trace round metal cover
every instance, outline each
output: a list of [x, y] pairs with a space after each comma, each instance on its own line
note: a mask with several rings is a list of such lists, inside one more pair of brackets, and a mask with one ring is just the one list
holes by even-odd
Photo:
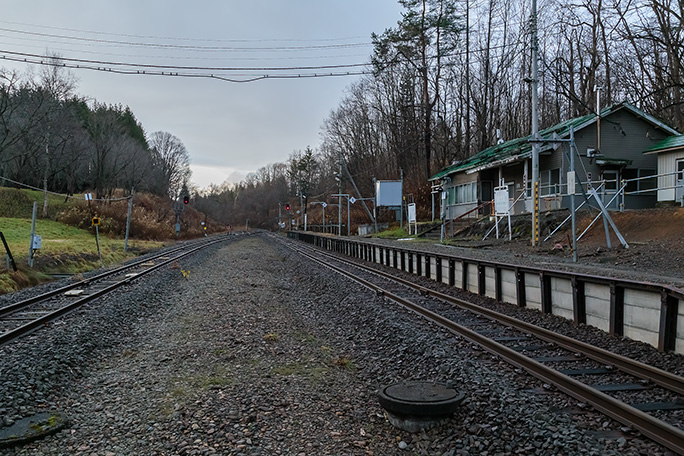
[[44, 436], [56, 433], [67, 425], [68, 421], [67, 417], [63, 414], [59, 412], [44, 412], [17, 421], [12, 426], [0, 428], [0, 448], [10, 447], [16, 445], [21, 444], [35, 440]]
[[445, 384], [433, 382], [411, 381], [395, 383], [382, 388], [378, 393], [379, 403], [388, 411], [405, 415], [424, 416], [442, 416], [452, 414], [464, 398], [464, 394]]

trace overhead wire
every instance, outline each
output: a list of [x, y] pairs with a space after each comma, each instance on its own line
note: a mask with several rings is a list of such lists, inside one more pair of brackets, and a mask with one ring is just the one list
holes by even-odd
[[[73, 199], [82, 199], [82, 198], [71, 195], [55, 192], [43, 189], [10, 179], [4, 176], [0, 176], [0, 180], [1, 179], [26, 188], [57, 196]], [[129, 196], [120, 198], [92, 198], [91, 201], [97, 201], [112, 202], [123, 201], [131, 199], [134, 196], [130, 195]]]
[[330, 44], [320, 45], [295, 46], [255, 47], [239, 47], [213, 46], [203, 46], [185, 45], [162, 43], [149, 43], [129, 41], [107, 40], [103, 39], [87, 38], [64, 35], [51, 34], [36, 32], [31, 32], [0, 27], [0, 31], [20, 34], [24, 35], [37, 36], [54, 39], [55, 38], [80, 42], [138, 47], [160, 49], [174, 49], [198, 51], [204, 50], [215, 51], [278, 51], [303, 50], [336, 49], [343, 48], [367, 46], [373, 44], [369, 42], [363, 43]]
[[218, 39], [196, 38], [173, 36], [165, 36], [143, 35], [109, 32], [50, 26], [9, 21], [0, 20], [0, 23], [56, 30], [108, 36], [116, 36], [146, 39], [155, 39], [204, 42], [327, 42], [363, 39], [365, 38], [360, 36], [333, 38], [305, 39], [283, 38], [238, 39]]
[[[157, 55], [129, 54], [78, 49], [71, 49], [53, 46], [49, 48], [51, 52], [61, 52], [87, 54], [91, 54], [103, 56], [154, 59], [183, 60], [194, 60], [213, 61], [218, 60], [225, 61], [226, 57], [215, 57], [199, 56], [195, 53], [186, 56], [176, 55], [167, 56]], [[297, 60], [315, 60], [345, 58], [366, 58], [368, 54], [342, 54], [338, 55], [320, 55], [298, 56], [258, 57], [231, 57], [231, 61], [261, 61], [280, 60], [284, 61]], [[38, 48], [45, 49], [45, 45], [32, 45], [24, 42], [20, 43], [7, 42], [5, 35], [0, 34], [0, 38], [4, 46], [21, 46], [31, 48]], [[40, 40], [34, 40], [41, 42]]]
[[[130, 75], [150, 75], [195, 78], [207, 78], [236, 83], [253, 82], [266, 79], [285, 79], [353, 76], [373, 74], [370, 63], [354, 63], [344, 64], [258, 67], [244, 66], [197, 66], [122, 62], [69, 57], [53, 56], [8, 50], [0, 51], [0, 59], [23, 63], [54, 66]], [[164, 49], [218, 52], [231, 52], [236, 51], [253, 52], [257, 50], [272, 52], [282, 52], [286, 50], [299, 50], [316, 51], [324, 49], [337, 49], [349, 47], [366, 46], [373, 43], [355, 43], [326, 45], [304, 46], [250, 47], [242, 48], [219, 46], [193, 46], [169, 44], [155, 44], [142, 42], [87, 38], [45, 33], [31, 32], [0, 27], [2, 31], [45, 37], [75, 40], [90, 45], [97, 45], [101, 44], [123, 46], [150, 47], [157, 49]], [[490, 46], [489, 51], [521, 45], [519, 40], [496, 46]], [[463, 50], [442, 55], [443, 58], [465, 55], [467, 51]], [[139, 35], [114, 34], [113, 35], [150, 39]], [[396, 58], [385, 67], [391, 67], [400, 62]], [[147, 59], [169, 58], [158, 56], [146, 56]], [[92, 33], [71, 29], [62, 29], [82, 33]], [[236, 40], [240, 42], [252, 42], [255, 40]], [[222, 73], [236, 73], [244, 73], [227, 75]], [[327, 39], [333, 41], [346, 39]], [[330, 56], [330, 58], [338, 58], [341, 56]], [[171, 58], [183, 58], [176, 55]], [[471, 49], [471, 53], [479, 51]], [[429, 56], [430, 60], [437, 56]], [[72, 52], [85, 52], [77, 50]]]

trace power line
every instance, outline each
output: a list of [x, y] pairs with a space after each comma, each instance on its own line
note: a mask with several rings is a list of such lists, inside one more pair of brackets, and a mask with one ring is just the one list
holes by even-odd
[[[71, 195], [49, 191], [20, 182], [7, 178], [3, 176], [0, 176], [0, 179], [10, 182], [16, 185], [19, 185], [26, 188], [46, 193], [57, 196], [73, 199], [81, 199], [81, 198]], [[133, 195], [128, 195], [130, 196], [119, 198], [101, 199], [95, 198], [91, 200], [95, 201], [101, 201], [112, 202], [123, 201], [131, 199]]]
[[107, 32], [77, 29], [72, 28], [58, 27], [24, 23], [20, 22], [4, 21], [0, 20], [0, 23], [56, 30], [107, 36], [116, 36], [132, 38], [172, 40], [185, 41], [216, 42], [224, 42], [228, 43], [243, 42], [329, 42], [355, 40], [365, 38], [360, 36], [333, 38], [307, 39], [276, 38], [256, 39], [219, 39], [193, 38], [173, 36], [174, 37], [165, 36], [143, 35]]
[[286, 71], [309, 70], [320, 70], [349, 68], [366, 66], [366, 64], [347, 64], [333, 65], [311, 66], [287, 67], [212, 67], [190, 66], [163, 65], [132, 63], [118, 62], [60, 57], [54, 57], [43, 55], [18, 52], [4, 50], [0, 50], [0, 54], [6, 54], [37, 59], [55, 60], [58, 67], [61, 61], [94, 65], [99, 65], [117, 67], [141, 68], [155, 70], [159, 70], [202, 71]]
[[[57, 52], [61, 52], [87, 54], [92, 54], [104, 56], [155, 59], [184, 60], [202, 60], [207, 61], [220, 60], [224, 61], [226, 57], [213, 57], [199, 56], [194, 53], [188, 56], [173, 55], [169, 56], [155, 55], [129, 54], [118, 53], [79, 49], [72, 49], [56, 47], [50, 47], [50, 51]], [[278, 57], [232, 57], [231, 60], [243, 61], [294, 60], [317, 60], [328, 59], [351, 58], [359, 59], [359, 57], [366, 58], [368, 54], [342, 54], [338, 55], [321, 55]], [[3, 40], [5, 45], [45, 49], [45, 44], [35, 45], [26, 44], [24, 39], [21, 43], [8, 42], [7, 40]], [[9, 38], [5, 35], [0, 34], [0, 38]], [[39, 40], [31, 40], [34, 41], [43, 42]]]
[[5, 28], [0, 27], [0, 31], [20, 34], [24, 35], [37, 36], [54, 39], [55, 38], [90, 43], [119, 45], [148, 48], [165, 49], [172, 49], [191, 50], [196, 51], [200, 50], [217, 51], [232, 51], [236, 50], [243, 51], [281, 51], [304, 50], [334, 49], [367, 46], [373, 44], [368, 42], [362, 43], [334, 44], [302, 46], [253, 47], [236, 47], [214, 46], [202, 46], [155, 43], [150, 43], [89, 38], [34, 32]]
[[[5, 60], [39, 65], [59, 67], [74, 69], [83, 69], [116, 74], [158, 76], [173, 77], [217, 79], [225, 82], [242, 83], [254, 82], [259, 80], [270, 79], [292, 79], [315, 78], [331, 77], [354, 76], [371, 74], [371, 71], [355, 71], [331, 73], [278, 74], [246, 75], [235, 74], [231, 78], [219, 74], [207, 73], [189, 73], [174, 71], [142, 70], [122, 69], [62, 63], [47, 60], [34, 60], [27, 58], [0, 56], [0, 60]], [[234, 79], [237, 77], [243, 77], [247, 79]]]

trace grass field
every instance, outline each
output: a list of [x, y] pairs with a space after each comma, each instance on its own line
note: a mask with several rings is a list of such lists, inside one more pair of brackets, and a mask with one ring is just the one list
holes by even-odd
[[[4, 246], [0, 245], [0, 295], [52, 279], [50, 274], [79, 273], [98, 268], [100, 264], [94, 226], [87, 229], [81, 229], [54, 221], [58, 214], [72, 206], [76, 200], [52, 195], [48, 199], [48, 217], [42, 218], [43, 193], [37, 191], [0, 188], [0, 230], [3, 234], [19, 270], [15, 272], [7, 268]], [[166, 243], [158, 241], [145, 241], [130, 239], [128, 243], [128, 253], [123, 252], [124, 240], [121, 236], [113, 238], [100, 234], [100, 250], [104, 266], [108, 266], [127, 260], [147, 251], [157, 249]], [[38, 201], [38, 218], [36, 222], [36, 234], [42, 237], [41, 248], [35, 253], [34, 268], [29, 268], [28, 263], [32, 210], [34, 201]]]
[[[5, 261], [0, 262], [0, 294], [10, 292], [28, 286], [51, 280], [50, 274], [79, 273], [100, 267], [95, 233], [80, 229], [68, 226], [50, 220], [38, 219], [36, 225], [36, 233], [42, 237], [41, 249], [35, 252], [33, 269], [28, 266], [28, 260], [31, 225], [31, 219], [0, 217], [0, 229], [6, 240], [19, 270], [15, 272], [6, 269]], [[156, 241], [129, 240], [127, 253], [123, 253], [124, 239], [112, 239], [106, 236], [100, 236], [100, 249], [104, 266], [109, 266], [133, 258], [143, 252], [161, 247], [165, 243]], [[0, 252], [4, 253], [4, 247], [0, 247]]]

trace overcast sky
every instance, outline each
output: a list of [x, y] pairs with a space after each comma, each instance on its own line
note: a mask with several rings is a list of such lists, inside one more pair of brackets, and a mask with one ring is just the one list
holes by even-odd
[[[0, 56], [36, 60], [32, 55], [58, 54], [65, 59], [79, 59], [98, 63], [67, 61], [74, 65], [149, 72], [172, 71], [194, 77], [174, 77], [154, 75], [129, 75], [83, 69], [71, 70], [78, 79], [77, 93], [110, 104], [129, 106], [148, 134], [161, 130], [177, 136], [189, 150], [194, 183], [201, 187], [221, 183], [234, 172], [244, 175], [270, 163], [285, 162], [293, 151], [319, 145], [321, 123], [339, 103], [346, 90], [359, 76], [309, 78], [267, 79], [246, 83], [237, 83], [197, 76], [219, 75], [233, 80], [246, 80], [262, 75], [287, 75], [354, 72], [363, 71], [363, 67], [304, 69], [294, 67], [324, 67], [367, 63], [372, 50], [370, 35], [395, 26], [402, 10], [396, 0], [223, 0], [202, 1], [156, 0], [44, 0], [18, 1], [0, 0]], [[2, 60], [1, 67], [23, 69], [33, 65]], [[131, 67], [130, 64], [185, 67], [180, 69]], [[242, 69], [228, 72], [216, 69], [227, 67]]]

